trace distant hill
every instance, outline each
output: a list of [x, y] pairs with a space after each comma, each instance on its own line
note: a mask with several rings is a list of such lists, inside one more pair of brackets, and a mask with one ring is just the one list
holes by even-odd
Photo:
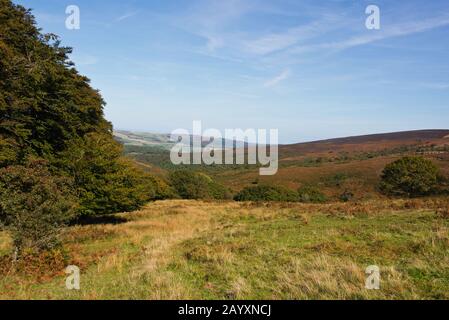
[[[177, 142], [170, 139], [170, 134], [159, 133], [139, 132], [119, 130], [115, 130], [114, 135], [115, 139], [124, 145], [127, 146], [153, 147], [158, 148], [165, 150], [170, 150]], [[204, 137], [203, 138], [202, 146], [206, 146], [210, 142], [210, 138]], [[223, 139], [217, 142], [218, 145], [225, 145], [227, 139]], [[244, 143], [239, 141], [236, 142], [237, 147], [243, 147]]]
[[165, 134], [136, 132], [116, 130], [113, 133], [116, 140], [125, 145], [132, 146], [151, 146], [160, 147], [168, 150], [176, 143], [172, 141], [169, 134]]
[[[294, 189], [307, 184], [318, 186], [326, 195], [333, 199], [338, 199], [339, 195], [348, 190], [354, 193], [356, 199], [361, 199], [379, 196], [376, 188], [379, 177], [385, 165], [405, 155], [423, 155], [433, 160], [442, 170], [445, 175], [449, 176], [449, 130], [419, 130], [411, 131], [366, 135], [332, 139], [279, 146], [279, 172], [274, 176], [259, 176], [258, 166], [192, 166], [192, 170], [201, 170], [212, 176], [220, 182], [235, 191], [239, 191], [246, 186], [256, 184], [280, 185]], [[150, 167], [149, 171], [162, 176], [177, 167], [171, 164], [168, 150], [156, 146], [174, 144], [163, 139], [169, 135], [143, 134], [115, 132], [116, 139], [125, 141], [125, 152], [143, 166]], [[145, 144], [140, 140], [145, 140]]]
[[416, 130], [414, 131], [409, 131], [377, 134], [358, 136], [339, 138], [317, 141], [280, 146], [280, 152], [284, 157], [289, 156], [303, 156], [313, 154], [318, 155], [328, 153], [349, 152], [347, 153], [362, 152], [372, 152], [406, 146], [431, 145], [440, 145], [449, 143], [449, 130]]

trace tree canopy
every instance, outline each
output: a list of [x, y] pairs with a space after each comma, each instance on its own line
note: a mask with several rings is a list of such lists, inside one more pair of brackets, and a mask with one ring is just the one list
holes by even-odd
[[439, 168], [429, 160], [421, 157], [406, 156], [387, 165], [382, 174], [380, 187], [383, 192], [388, 195], [413, 197], [424, 196], [437, 192], [439, 173]]
[[74, 181], [73, 185], [79, 198], [79, 212], [83, 214], [102, 214], [123, 211], [134, 210], [147, 201], [162, 194], [158, 181], [140, 171], [132, 164], [122, 157], [122, 146], [113, 139], [112, 126], [104, 117], [103, 110], [105, 103], [98, 91], [91, 87], [89, 79], [79, 74], [68, 56], [73, 49], [62, 46], [58, 36], [51, 34], [43, 34], [36, 24], [34, 17], [29, 10], [8, 0], [0, 0], [0, 168], [12, 166], [26, 165], [30, 157], [46, 160], [49, 172], [57, 176], [66, 176]]

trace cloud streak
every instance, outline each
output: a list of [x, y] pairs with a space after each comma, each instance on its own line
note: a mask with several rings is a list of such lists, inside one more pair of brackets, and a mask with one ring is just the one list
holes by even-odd
[[136, 11], [135, 12], [131, 12], [123, 15], [117, 18], [115, 21], [118, 22], [128, 19], [138, 14], [140, 12]]
[[289, 78], [291, 74], [291, 71], [287, 69], [283, 71], [280, 74], [264, 83], [264, 87], [269, 88], [277, 86], [280, 83], [285, 80]]
[[343, 50], [358, 46], [366, 45], [375, 42], [396, 37], [411, 35], [424, 32], [449, 25], [449, 16], [448, 15], [416, 22], [399, 24], [384, 28], [380, 31], [369, 31], [369, 34], [353, 37], [346, 40], [303, 46], [298, 46], [292, 49], [289, 53], [300, 53], [325, 49], [330, 50]]

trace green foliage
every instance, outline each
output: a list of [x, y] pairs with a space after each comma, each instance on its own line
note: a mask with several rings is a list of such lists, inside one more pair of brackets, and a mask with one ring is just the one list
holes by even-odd
[[77, 202], [72, 190], [70, 179], [54, 176], [49, 172], [46, 161], [29, 161], [26, 166], [10, 166], [0, 170], [0, 222], [12, 234], [14, 245], [18, 252], [28, 249], [40, 250], [55, 247], [58, 243], [58, 231], [75, 215]]
[[338, 187], [342, 186], [344, 182], [348, 179], [348, 175], [344, 173], [340, 172], [326, 177], [323, 179], [326, 186], [329, 187]]
[[179, 196], [184, 199], [226, 199], [230, 198], [229, 191], [223, 186], [214, 181], [208, 176], [202, 173], [199, 173], [187, 170], [178, 170], [170, 173], [169, 177], [169, 181], [171, 185], [176, 191]]
[[132, 161], [121, 157], [122, 151], [122, 146], [105, 134], [91, 133], [80, 139], [72, 142], [67, 150], [61, 153], [57, 165], [64, 172], [68, 172], [70, 176], [74, 177], [74, 183], [80, 198], [80, 211], [83, 215], [102, 214], [135, 210], [150, 200], [168, 197], [169, 191], [160, 181], [138, 169]]
[[257, 186], [253, 186], [247, 187], [242, 190], [236, 195], [235, 194], [234, 200], [239, 201], [270, 201], [289, 202], [293, 202], [298, 201], [298, 194], [294, 191], [284, 187], [278, 186], [259, 185]]
[[428, 195], [436, 192], [438, 186], [439, 168], [429, 160], [422, 157], [415, 157], [407, 156], [387, 165], [383, 171], [381, 178], [380, 188], [383, 193], [394, 196], [400, 196], [415, 197]]
[[[29, 153], [46, 158], [51, 158], [55, 153], [66, 149], [68, 142], [75, 138], [82, 137], [87, 133], [94, 131], [101, 131], [106, 132], [112, 128], [103, 117], [103, 101], [99, 93], [91, 88], [87, 78], [79, 75], [68, 58], [71, 48], [60, 47], [60, 41], [55, 35], [47, 34], [41, 34], [35, 25], [34, 17], [26, 9], [7, 0], [1, 0], [0, 14], [0, 139], [12, 147], [7, 149], [16, 152], [15, 159], [24, 160]], [[14, 148], [15, 144], [20, 148]]]
[[327, 201], [327, 198], [317, 187], [313, 186], [307, 185], [302, 187], [298, 190], [299, 202], [310, 203], [323, 203]]
[[103, 112], [104, 102], [98, 91], [92, 89], [87, 78], [79, 74], [67, 57], [72, 49], [59, 46], [61, 41], [53, 34], [41, 34], [30, 11], [7, 0], [0, 0], [0, 168], [15, 165], [23, 165], [29, 156], [38, 157], [48, 160], [49, 171], [61, 176], [73, 177], [76, 193], [80, 198], [80, 214], [103, 214], [136, 209], [149, 200], [168, 196], [169, 191], [164, 189], [161, 183], [137, 170], [130, 162], [122, 160], [122, 147], [113, 140], [111, 124], [104, 119]]
[[154, 188], [155, 193], [153, 198], [150, 200], [159, 200], [172, 199], [177, 198], [177, 195], [175, 189], [169, 185], [166, 181], [158, 177], [152, 176], [148, 174], [146, 174], [146, 179], [151, 182]]

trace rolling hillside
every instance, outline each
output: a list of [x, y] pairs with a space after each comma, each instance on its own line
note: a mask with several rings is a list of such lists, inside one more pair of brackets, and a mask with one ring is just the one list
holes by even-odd
[[[260, 176], [257, 166], [186, 166], [190, 169], [204, 172], [212, 176], [235, 192], [249, 185], [258, 184], [272, 184], [281, 185], [294, 189], [304, 185], [316, 185], [332, 199], [338, 199], [339, 195], [346, 191], [353, 193], [354, 198], [360, 200], [380, 197], [377, 188], [379, 177], [385, 165], [406, 154], [418, 154], [432, 159], [442, 170], [445, 175], [449, 175], [449, 130], [421, 130], [350, 137], [279, 146], [280, 153], [279, 172], [274, 176]], [[157, 147], [154, 139], [151, 146], [124, 145], [127, 153], [149, 171], [163, 177], [168, 171], [178, 169], [170, 163], [168, 149]]]
[[442, 145], [449, 145], [449, 130], [417, 130], [415, 131], [409, 131], [388, 133], [348, 137], [287, 145], [280, 146], [280, 153], [283, 158], [291, 156], [294, 157], [313, 154], [318, 155], [332, 154], [340, 152], [356, 153], [359, 152], [375, 152], [404, 147]]
[[[444, 130], [422, 130], [398, 132], [357, 136], [347, 137], [293, 144], [285, 145], [280, 145], [280, 149], [281, 159], [289, 156], [294, 157], [307, 155], [330, 154], [341, 152], [373, 152], [403, 147], [442, 145], [449, 145], [449, 129]], [[147, 146], [158, 147], [168, 150], [176, 143], [170, 139], [170, 134], [123, 131], [118, 130], [113, 133], [117, 140], [126, 146]], [[236, 145], [242, 147], [241, 141]]]

